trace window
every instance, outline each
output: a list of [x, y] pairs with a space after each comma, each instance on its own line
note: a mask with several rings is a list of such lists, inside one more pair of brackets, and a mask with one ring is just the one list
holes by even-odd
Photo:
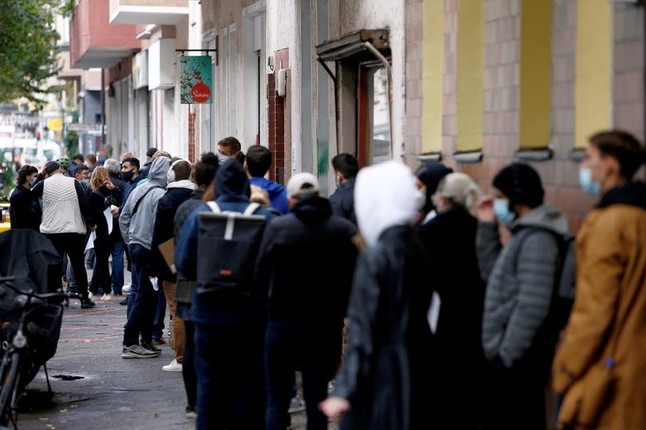
[[367, 165], [381, 162], [392, 159], [391, 146], [391, 129], [389, 107], [388, 77], [385, 68], [375, 65], [362, 65], [360, 70], [358, 118], [359, 143], [358, 154], [360, 165]]

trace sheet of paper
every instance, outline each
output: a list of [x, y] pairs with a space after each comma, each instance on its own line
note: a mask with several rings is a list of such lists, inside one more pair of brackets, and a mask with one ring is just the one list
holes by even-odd
[[94, 247], [94, 241], [96, 238], [96, 234], [93, 230], [90, 234], [86, 243], [86, 247], [85, 248], [84, 253], [88, 251], [89, 249], [93, 249]]
[[436, 333], [439, 316], [441, 304], [441, 300], [439, 295], [437, 292], [433, 292], [430, 306], [427, 314], [427, 318], [431, 332], [434, 334]]
[[114, 218], [112, 214], [111, 207], [109, 207], [104, 210], [103, 214], [106, 220], [108, 228], [108, 235], [110, 235], [113, 229], [113, 220]]

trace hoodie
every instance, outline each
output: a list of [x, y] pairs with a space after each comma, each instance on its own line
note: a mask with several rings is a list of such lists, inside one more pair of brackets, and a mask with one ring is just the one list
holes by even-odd
[[[159, 157], [152, 162], [148, 175], [148, 181], [141, 184], [132, 191], [127, 201], [122, 209], [119, 219], [119, 224], [124, 240], [127, 245], [138, 244], [149, 250], [151, 249], [153, 236], [153, 229], [159, 201], [166, 193], [165, 189], [167, 184], [167, 173], [170, 166], [170, 159], [166, 157]], [[136, 213], [133, 213], [134, 208], [141, 199]]]
[[487, 283], [483, 319], [482, 340], [485, 354], [489, 360], [500, 359], [506, 368], [512, 368], [521, 360], [526, 357], [531, 348], [537, 346], [536, 334], [543, 325], [549, 313], [556, 272], [559, 267], [559, 244], [553, 234], [565, 236], [568, 232], [567, 220], [564, 215], [549, 204], [543, 204], [511, 222], [512, 239], [504, 248], [500, 245], [497, 223], [479, 223], [476, 241], [476, 247], [481, 275]]
[[283, 185], [273, 181], [271, 181], [263, 177], [253, 177], [249, 179], [251, 185], [254, 185], [266, 190], [269, 196], [271, 206], [284, 215], [289, 212], [286, 189]]
[[389, 161], [361, 169], [357, 177], [355, 187], [355, 212], [361, 234], [369, 247], [375, 246], [382, 232], [388, 228], [399, 225], [411, 225], [424, 201], [424, 195], [416, 188], [414, 176], [408, 167], [398, 161]]

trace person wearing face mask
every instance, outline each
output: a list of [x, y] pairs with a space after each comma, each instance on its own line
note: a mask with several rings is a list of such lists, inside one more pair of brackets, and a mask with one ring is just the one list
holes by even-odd
[[[500, 430], [509, 429], [546, 429], [545, 390], [558, 333], [552, 332], [549, 318], [557, 275], [560, 268], [560, 239], [568, 233], [567, 221], [563, 214], [549, 204], [544, 203], [544, 192], [539, 174], [530, 166], [522, 163], [513, 163], [500, 170], [493, 180], [495, 198], [487, 197], [480, 200], [476, 207], [476, 214], [479, 221], [476, 239], [476, 248], [481, 276], [487, 282], [482, 327], [482, 343], [485, 355], [491, 365], [490, 381], [486, 384], [486, 392], [490, 394], [491, 404], [487, 406], [487, 428]], [[511, 236], [505, 245], [500, 244], [499, 228], [508, 230]]]
[[646, 386], [642, 383], [646, 366], [646, 351], [643, 341], [646, 331], [646, 216], [646, 185], [641, 181], [634, 181], [633, 177], [646, 158], [642, 144], [630, 134], [622, 131], [604, 131], [592, 136], [586, 149], [586, 157], [580, 167], [581, 185], [586, 191], [599, 197], [599, 202], [583, 222], [576, 239], [577, 291], [572, 312], [566, 329], [564, 338], [555, 358], [553, 369], [553, 390], [563, 397], [558, 422], [558, 428], [577, 429], [637, 429], [646, 427]]
[[38, 171], [34, 166], [24, 165], [19, 169], [17, 180], [18, 184], [12, 193], [10, 199], [10, 214], [11, 228], [14, 229], [24, 228], [39, 231], [42, 215], [40, 206], [31, 193], [31, 189], [38, 175]]
[[123, 194], [122, 205], [125, 205], [130, 194], [135, 188], [140, 181], [144, 179], [144, 177], [140, 175], [139, 171], [140, 165], [139, 159], [134, 157], [125, 158], [122, 162], [121, 173], [121, 179], [126, 183]]
[[444, 177], [453, 172], [452, 168], [446, 166], [440, 162], [432, 161], [422, 162], [422, 164], [415, 173], [417, 187], [425, 196], [425, 202], [420, 214], [420, 224], [422, 225], [428, 222], [438, 214], [434, 203], [432, 197], [436, 192], [439, 183]]
[[355, 187], [355, 208], [359, 229], [367, 247], [357, 261], [348, 312], [349, 324], [349, 335], [346, 355], [337, 378], [334, 393], [319, 406], [329, 418], [344, 413], [340, 429], [432, 429], [433, 418], [427, 411], [433, 386], [430, 365], [431, 333], [427, 318], [432, 293], [427, 272], [429, 261], [423, 246], [413, 228], [423, 196], [416, 186], [414, 176], [410, 169], [401, 162], [389, 161], [362, 169], [358, 174]]
[[89, 169], [85, 164], [79, 164], [74, 169], [74, 177], [82, 186], [85, 194], [88, 199], [92, 192], [90, 185], [90, 179], [89, 181], [90, 176]]
[[218, 151], [218, 160], [220, 165], [222, 165], [229, 159], [234, 159], [238, 161], [241, 165], [245, 165], [245, 157], [241, 150], [241, 144], [237, 138], [230, 136], [224, 138], [217, 143]]

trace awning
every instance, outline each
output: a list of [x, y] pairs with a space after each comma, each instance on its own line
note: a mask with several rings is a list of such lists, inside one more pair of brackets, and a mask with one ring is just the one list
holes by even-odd
[[365, 42], [369, 43], [385, 57], [390, 56], [389, 33], [388, 29], [367, 30], [363, 29], [352, 32], [335, 39], [324, 42], [316, 47], [319, 61], [326, 62], [332, 61], [351, 60], [355, 61], [374, 60], [374, 56], [367, 47]]

